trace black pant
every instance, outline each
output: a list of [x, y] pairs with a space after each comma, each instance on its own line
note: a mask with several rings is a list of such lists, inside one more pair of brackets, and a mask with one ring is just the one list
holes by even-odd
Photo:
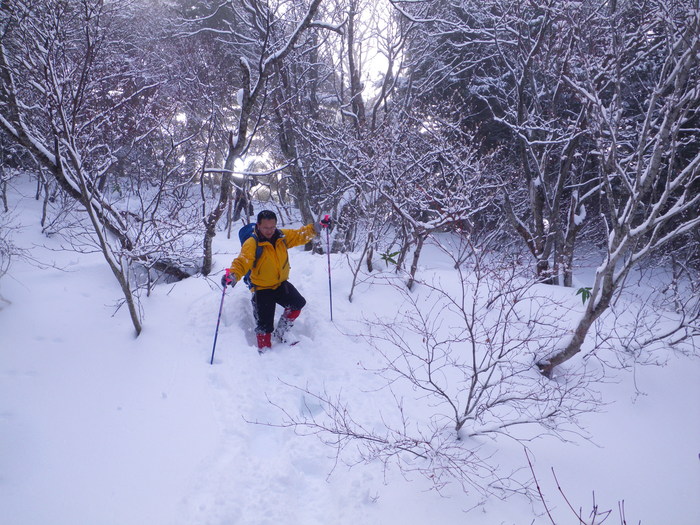
[[274, 318], [276, 305], [278, 304], [285, 308], [292, 310], [300, 310], [306, 305], [306, 300], [291, 283], [285, 281], [275, 290], [270, 289], [256, 290], [253, 294], [252, 301], [254, 316], [257, 324], [256, 329], [256, 333], [271, 333], [274, 329]]

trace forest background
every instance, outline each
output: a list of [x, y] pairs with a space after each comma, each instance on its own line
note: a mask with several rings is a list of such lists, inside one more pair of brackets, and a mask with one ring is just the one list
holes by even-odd
[[[336, 219], [330, 236], [307, 247], [317, 253], [347, 254], [352, 278], [349, 299], [365, 272], [375, 272], [378, 260], [395, 270], [418, 312], [426, 311], [414, 296], [424, 247], [447, 233], [454, 269], [469, 287], [460, 301], [442, 283], [430, 283], [435, 293], [451, 306], [461, 332], [453, 340], [468, 343], [473, 358], [466, 375], [467, 405], [455, 404], [451, 423], [458, 435], [478, 420], [482, 432], [498, 432], [527, 421], [551, 427], [558, 416], [570, 418], [581, 405], [581, 376], [569, 377], [560, 365], [612, 348], [623, 362], [653, 361], [657, 351], [697, 355], [700, 173], [700, 9], [697, 1], [388, 1], [191, 1], [1, 0], [0, 5], [0, 198], [6, 215], [0, 217], [0, 275], [25, 254], [12, 243], [7, 189], [14, 178], [34, 176], [44, 235], [59, 236], [70, 250], [100, 253], [120, 289], [136, 336], [144, 329], [144, 299], [156, 286], [214, 272], [212, 243], [216, 234], [232, 236], [260, 201], [278, 211], [281, 224], [314, 221], [327, 212]], [[411, 371], [436, 363], [433, 318], [417, 316], [411, 325], [431, 343], [427, 357], [419, 354], [414, 343], [384, 326], [382, 338], [402, 351], [409, 369], [396, 370], [451, 403], [433, 376], [424, 384]], [[581, 298], [583, 309], [573, 320], [556, 304], [542, 304], [531, 291], [541, 285], [564, 288]], [[505, 314], [488, 329], [478, 323], [494, 305]], [[574, 269], [593, 266], [589, 281], [574, 286]], [[638, 294], [639, 311], [621, 309], [620, 297]], [[615, 330], [602, 332], [596, 326], [604, 315]], [[504, 395], [514, 380], [523, 399]], [[646, 272], [655, 272], [654, 287], [642, 286]], [[388, 447], [407, 447], [398, 433]], [[529, 307], [525, 331], [519, 307]], [[532, 380], [533, 369], [544, 383]]]

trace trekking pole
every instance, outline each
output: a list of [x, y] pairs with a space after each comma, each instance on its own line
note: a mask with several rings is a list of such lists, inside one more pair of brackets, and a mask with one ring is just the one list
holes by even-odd
[[330, 314], [330, 320], [333, 321], [332, 296], [331, 269], [330, 256], [330, 241], [329, 232], [330, 228], [331, 220], [329, 215], [325, 215], [321, 223], [326, 231], [327, 243], [328, 276], [329, 292]]
[[[218, 333], [225, 295], [227, 286], [224, 286], [223, 288], [220, 305], [218, 315], [216, 327], [214, 340], [212, 352], [211, 356], [210, 365], [214, 364], [213, 363], [214, 356], [218, 334]], [[226, 268], [226, 276], [228, 276], [230, 272], [230, 268]]]

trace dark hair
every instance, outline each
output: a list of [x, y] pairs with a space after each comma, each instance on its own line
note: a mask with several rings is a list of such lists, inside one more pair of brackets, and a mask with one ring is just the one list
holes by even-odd
[[263, 220], [267, 220], [272, 219], [276, 221], [277, 221], [277, 217], [275, 213], [273, 211], [269, 210], [264, 210], [260, 212], [259, 213], [257, 217], [257, 222], [259, 223]]

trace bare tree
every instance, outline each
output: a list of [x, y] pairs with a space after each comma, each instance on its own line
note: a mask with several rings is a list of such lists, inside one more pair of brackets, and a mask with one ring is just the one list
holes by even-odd
[[394, 2], [398, 10], [417, 25], [408, 46], [410, 78], [415, 92], [414, 108], [424, 121], [451, 122], [450, 140], [458, 143], [466, 140], [478, 144], [482, 155], [497, 154], [500, 161], [497, 171], [503, 182], [499, 198], [501, 210], [534, 259], [536, 273], [543, 282], [571, 285], [574, 249], [590, 202], [595, 203], [597, 181], [591, 176], [597, 158], [589, 153], [596, 147], [588, 136], [584, 107], [564, 77], [575, 64], [576, 43], [587, 29], [588, 3], [541, 1], [475, 1], [449, 2], [435, 0], [417, 3]]
[[584, 222], [587, 202], [597, 196], [598, 184], [591, 176], [594, 144], [588, 138], [586, 126], [586, 102], [577, 105], [565, 77], [572, 65], [575, 44], [587, 27], [585, 10], [575, 5], [548, 0], [536, 3], [520, 2], [514, 7], [498, 3], [504, 10], [501, 17], [494, 17], [494, 27], [486, 30], [492, 32], [498, 70], [512, 81], [502, 85], [488, 77], [476, 81], [489, 84], [488, 94], [481, 97], [490, 109], [494, 122], [509, 130], [515, 147], [514, 155], [506, 157], [517, 166], [510, 170], [519, 172], [507, 182], [503, 196], [503, 208], [514, 229], [522, 238], [536, 261], [536, 273], [544, 282], [572, 286], [573, 254], [578, 234]]
[[196, 32], [215, 32], [234, 49], [238, 47], [246, 51], [239, 56], [241, 76], [241, 86], [237, 91], [238, 110], [233, 127], [228, 133], [226, 154], [223, 167], [219, 197], [213, 208], [204, 219], [205, 232], [204, 236], [202, 273], [208, 276], [212, 267], [212, 240], [216, 233], [216, 226], [226, 209], [233, 190], [232, 177], [236, 161], [247, 151], [262, 116], [268, 93], [267, 84], [269, 78], [291, 52], [307, 30], [312, 26], [321, 1], [313, 0], [299, 13], [290, 5], [274, 5], [256, 0], [247, 0], [214, 6], [214, 11], [206, 16], [215, 16], [225, 7], [228, 15], [223, 19], [224, 31], [217, 28], [197, 28]]
[[[590, 106], [588, 115], [601, 159], [599, 177], [605, 195], [607, 239], [605, 256], [596, 272], [585, 311], [568, 340], [537, 365], [545, 375], [550, 376], [554, 368], [579, 353], [591, 326], [609, 307], [615, 295], [624, 284], [629, 273], [640, 261], [699, 226], [700, 218], [696, 211], [699, 203], [700, 155], [697, 148], [688, 149], [688, 144], [696, 141], [697, 134], [690, 134], [686, 124], [700, 105], [698, 54], [700, 47], [700, 10], [696, 2], [681, 2], [669, 9], [665, 2], [650, 2], [644, 15], [645, 24], [631, 34], [624, 20], [628, 13], [615, 11], [610, 14], [610, 26], [605, 34], [609, 34], [599, 53], [584, 59], [578, 75], [566, 79]], [[627, 112], [625, 92], [631, 85], [638, 91], [634, 99], [642, 112]], [[643, 66], [652, 70], [639, 82], [636, 70]], [[649, 8], [659, 16], [649, 16]]]
[[[6, 213], [0, 215], [0, 280], [7, 273], [14, 259], [21, 255], [21, 251], [15, 245], [12, 238], [14, 232], [12, 228], [8, 226], [10, 216]], [[2, 308], [2, 303], [9, 303], [0, 293], [0, 311]]]
[[372, 217], [378, 213], [395, 228], [399, 237], [396, 262], [397, 270], [402, 270], [406, 259], [412, 249], [407, 286], [411, 289], [415, 280], [423, 245], [432, 234], [452, 228], [470, 229], [471, 220], [493, 206], [494, 196], [499, 190], [499, 182], [493, 178], [489, 165], [490, 155], [480, 155], [467, 136], [460, 143], [450, 140], [449, 135], [456, 133], [454, 122], [438, 119], [427, 122], [413, 116], [410, 111], [396, 111], [391, 118], [382, 123], [372, 136], [371, 149], [373, 154], [363, 164], [364, 170], [356, 169], [344, 173], [350, 183], [354, 184], [366, 207], [365, 217]]
[[[155, 231], [167, 222], [159, 212], [167, 207], [155, 204], [151, 216], [133, 214], [128, 197], [122, 200], [120, 180], [116, 177], [108, 184], [108, 175], [127, 158], [133, 177], [126, 184], [139, 180], [151, 181], [158, 176], [151, 169], [163, 160], [157, 155], [135, 155], [134, 151], [159, 150], [164, 129], [169, 125], [164, 111], [152, 99], [165, 81], [152, 55], [140, 55], [139, 34], [132, 31], [132, 4], [97, 0], [77, 0], [73, 2], [56, 2], [52, 0], [4, 0], [0, 7], [0, 26], [3, 37], [0, 47], [0, 124], [7, 135], [24, 148], [49, 172], [66, 194], [79, 203], [88, 220], [92, 239], [103, 254], [122, 290], [136, 334], [141, 332], [141, 318], [129, 272], [133, 264], [157, 269], [179, 279], [189, 276], [167, 253], [167, 240], [156, 251], [139, 244], [144, 227]], [[160, 233], [166, 237], [172, 234], [171, 221]], [[143, 193], [137, 196], [141, 203], [153, 197]], [[134, 63], [139, 64], [138, 70], [128, 69]], [[162, 197], [156, 197], [154, 203], [162, 202]]]
[[402, 299], [398, 313], [369, 322], [364, 336], [381, 358], [379, 365], [367, 369], [377, 374], [379, 385], [371, 398], [380, 413], [363, 422], [352, 410], [352, 400], [301, 386], [310, 408], [299, 413], [275, 402], [285, 413], [283, 425], [294, 426], [298, 432], [316, 435], [341, 453], [351, 442], [359, 447], [361, 461], [379, 460], [404, 472], [415, 472], [427, 477], [437, 490], [455, 481], [468, 491], [505, 495], [510, 491], [529, 491], [514, 478], [491, 463], [490, 453], [479, 445], [481, 436], [502, 437], [524, 442], [545, 433], [565, 438], [567, 431], [577, 432], [576, 416], [594, 409], [596, 402], [588, 388], [586, 374], [572, 374], [566, 381], [554, 382], [532, 373], [532, 363], [540, 344], [560, 338], [567, 305], [553, 303], [550, 297], [538, 297], [535, 279], [524, 277], [528, 267], [488, 249], [489, 239], [452, 236], [441, 247], [457, 267], [441, 274], [431, 283], [422, 282], [413, 293], [400, 285], [395, 288]]
[[10, 179], [10, 175], [9, 170], [6, 170], [4, 166], [0, 166], [0, 200], [2, 203], [4, 212], [7, 213], [9, 209], [7, 197], [7, 184]]
[[613, 353], [614, 362], [606, 361], [607, 366], [628, 366], [632, 364], [657, 364], [666, 362], [671, 349], [677, 354], [693, 356], [698, 355], [700, 339], [700, 275], [693, 262], [697, 256], [698, 247], [689, 236], [684, 236], [686, 244], [660, 257], [651, 257], [641, 263], [635, 272], [629, 274], [624, 286], [616, 294], [606, 315], [606, 323], [613, 328], [605, 331], [596, 329], [591, 341], [592, 349], [587, 355], [600, 355], [599, 349], [605, 347], [618, 351]]
[[[585, 516], [582, 506], [576, 507], [573, 505], [559, 481], [554, 468], [552, 468], [552, 474], [557, 486], [557, 490], [565, 503], [565, 507], [575, 518], [576, 522], [580, 525], [603, 525], [613, 513], [613, 509], [601, 509], [596, 502], [595, 491], [593, 494], [593, 499], [589, 513]], [[557, 520], [542, 490], [534, 468], [530, 454], [526, 448], [525, 453], [530, 470], [537, 493], [537, 498], [541, 502], [547, 516], [552, 525], [557, 525], [557, 523], [568, 523], [568, 520], [564, 522]], [[620, 525], [626, 525], [627, 521], [624, 500], [618, 502], [618, 516]]]
[[1, 127], [0, 129], [0, 200], [4, 212], [7, 213], [9, 209], [7, 197], [7, 185], [13, 174], [7, 161], [10, 156], [9, 142]]
[[[335, 220], [331, 251], [349, 252], [358, 244], [367, 244], [363, 236], [378, 215], [384, 216], [384, 206], [376, 200], [378, 193], [368, 182], [368, 175], [382, 160], [386, 145], [386, 135], [394, 132], [389, 128], [400, 123], [388, 124], [394, 117], [394, 108], [399, 112], [405, 101], [394, 98], [401, 67], [401, 52], [407, 33], [406, 24], [392, 13], [388, 3], [351, 0], [341, 0], [325, 5], [324, 17], [334, 22], [333, 31], [310, 31], [304, 43], [296, 48], [289, 60], [276, 74], [273, 95], [281, 161], [287, 165], [289, 192], [305, 220], [314, 219], [314, 212], [330, 212]], [[372, 251], [376, 240], [368, 244], [368, 254]], [[382, 57], [380, 70], [376, 56]]]

